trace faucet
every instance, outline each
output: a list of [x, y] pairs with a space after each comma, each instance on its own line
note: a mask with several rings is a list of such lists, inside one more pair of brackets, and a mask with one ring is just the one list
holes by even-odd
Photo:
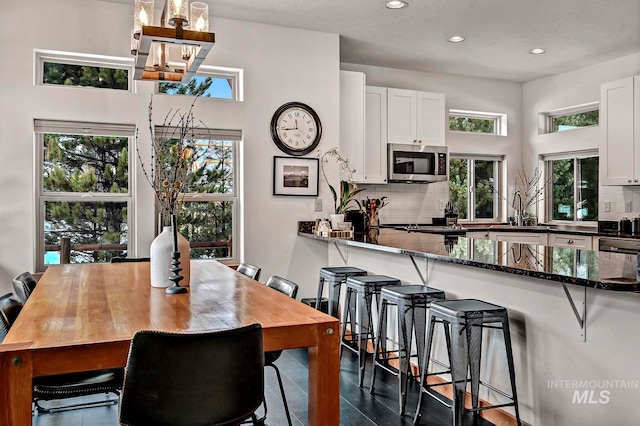
[[[519, 227], [523, 226], [523, 213], [522, 196], [519, 190], [514, 193], [512, 204], [514, 208], [515, 209], [516, 209], [516, 225]], [[518, 198], [518, 203], [517, 208], [516, 205], [516, 195]]]

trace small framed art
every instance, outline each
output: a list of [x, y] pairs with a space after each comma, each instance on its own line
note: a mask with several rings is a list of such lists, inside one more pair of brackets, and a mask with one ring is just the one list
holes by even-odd
[[273, 182], [273, 195], [315, 196], [318, 195], [319, 158], [281, 157], [276, 156], [274, 159]]

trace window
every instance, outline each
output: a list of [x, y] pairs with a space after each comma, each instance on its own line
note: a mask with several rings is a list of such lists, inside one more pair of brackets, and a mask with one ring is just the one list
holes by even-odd
[[38, 143], [38, 165], [36, 172], [38, 187], [38, 251], [37, 266], [40, 271], [48, 264], [57, 264], [67, 257], [70, 263], [108, 262], [112, 257], [125, 256], [129, 248], [131, 230], [130, 214], [132, 207], [132, 193], [129, 176], [129, 165], [131, 161], [131, 142], [135, 130], [134, 126], [93, 123], [66, 122], [49, 120], [35, 120], [34, 125]]
[[451, 200], [458, 212], [458, 219], [473, 221], [480, 220], [497, 219], [499, 215], [498, 202], [498, 191], [502, 158], [466, 156], [456, 156], [452, 155], [450, 160], [449, 187]]
[[597, 153], [591, 152], [564, 156], [545, 157], [546, 175], [551, 177], [551, 185], [547, 188], [546, 205], [548, 218], [553, 221], [598, 221], [598, 158]]
[[[191, 243], [191, 259], [224, 258], [234, 258], [233, 241], [239, 241], [235, 238], [239, 204], [237, 187], [238, 175], [237, 159], [238, 143], [241, 138], [241, 132], [225, 130], [199, 128], [194, 136], [198, 141], [203, 154], [199, 156], [200, 161], [194, 165], [195, 170], [186, 186], [182, 205], [178, 213], [179, 230]], [[156, 128], [156, 135], [164, 132], [162, 128]]]
[[506, 114], [488, 113], [472, 111], [456, 110], [449, 110], [449, 127], [450, 131], [461, 132], [466, 132], [495, 135], [506, 135]]
[[211, 67], [201, 66], [196, 74], [186, 83], [176, 83], [160, 82], [158, 85], [158, 93], [173, 95], [198, 95], [202, 97], [209, 97], [222, 99], [241, 100], [241, 92], [240, 88], [241, 84], [242, 70], [225, 68]]
[[45, 51], [36, 51], [37, 77], [37, 84], [46, 85], [58, 85], [74, 87], [83, 87], [129, 91], [131, 87], [131, 62], [118, 58], [70, 53]]
[[545, 125], [545, 133], [551, 133], [577, 129], [587, 127], [599, 125], [599, 107], [598, 102], [585, 104], [553, 111], [541, 114]]

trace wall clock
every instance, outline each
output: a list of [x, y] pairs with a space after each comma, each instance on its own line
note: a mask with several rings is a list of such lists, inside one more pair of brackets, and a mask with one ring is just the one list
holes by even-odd
[[289, 102], [279, 107], [274, 114], [270, 124], [272, 138], [278, 148], [282, 151], [290, 155], [299, 156], [307, 154], [313, 151], [318, 145], [321, 139], [322, 129], [320, 120], [317, 114], [310, 106], [300, 102]]

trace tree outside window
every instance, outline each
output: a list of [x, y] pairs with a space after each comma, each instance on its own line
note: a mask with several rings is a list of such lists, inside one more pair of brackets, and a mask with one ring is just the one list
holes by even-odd
[[451, 158], [450, 163], [449, 184], [450, 200], [458, 211], [458, 220], [496, 219], [498, 215], [497, 204], [497, 194], [496, 190], [499, 161], [471, 158]]
[[583, 158], [571, 158], [552, 160], [547, 161], [548, 170], [552, 177], [550, 216], [552, 220], [561, 221], [596, 221], [598, 217], [598, 157], [587, 157]]

